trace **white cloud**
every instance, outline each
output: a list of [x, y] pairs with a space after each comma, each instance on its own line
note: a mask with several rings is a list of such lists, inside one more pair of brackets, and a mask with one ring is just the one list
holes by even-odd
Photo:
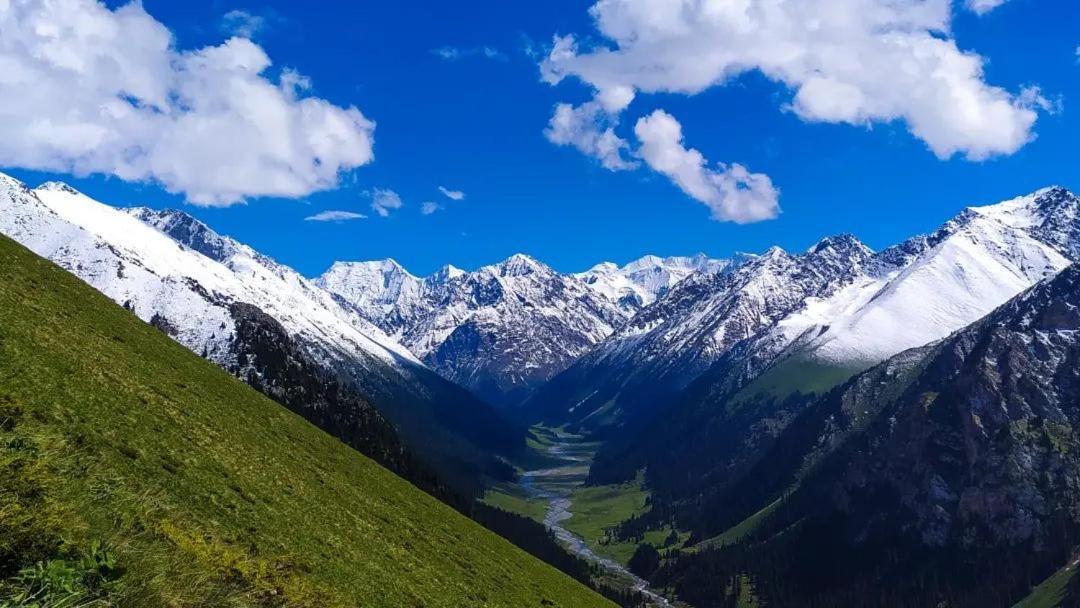
[[[541, 66], [543, 78], [552, 84], [572, 75], [599, 91], [668, 92], [694, 95], [754, 69], [790, 88], [794, 94], [789, 109], [804, 120], [859, 125], [900, 120], [941, 159], [960, 154], [974, 160], [1013, 153], [1032, 139], [1038, 104], [985, 82], [982, 56], [960, 50], [951, 36], [951, 0], [599, 0], [589, 9], [596, 26], [610, 46], [582, 50], [573, 37], [559, 37]], [[597, 157], [620, 143], [614, 133], [599, 141], [611, 119], [597, 121], [598, 111], [586, 106], [559, 106], [553, 121], [570, 126], [561, 140]]]
[[102, 173], [131, 181], [157, 181], [170, 192], [182, 193], [194, 204], [224, 206], [259, 196], [298, 197], [336, 186], [341, 173], [373, 161], [373, 123], [354, 107], [340, 108], [322, 99], [304, 96], [304, 79], [287, 70], [277, 80], [265, 74], [272, 63], [262, 48], [244, 38], [233, 38], [220, 45], [185, 51], [178, 50], [171, 32], [135, 2], [111, 10], [94, 0], [0, 0], [0, 130], [0, 166], [80, 174]]
[[261, 15], [257, 15], [245, 10], [239, 9], [235, 9], [228, 12], [222, 17], [220, 25], [221, 30], [227, 34], [251, 39], [255, 37], [269, 26], [267, 18]]
[[966, 0], [965, 4], [968, 9], [980, 15], [987, 13], [1004, 4], [1008, 0]]
[[421, 206], [421, 213], [424, 215], [429, 215], [433, 214], [442, 209], [442, 206], [434, 202], [424, 202]]
[[372, 200], [371, 207], [376, 213], [382, 217], [388, 217], [393, 210], [401, 209], [404, 206], [403, 201], [397, 193], [388, 189], [377, 188], [366, 193]]
[[740, 164], [720, 165], [711, 170], [703, 156], [697, 149], [687, 149], [684, 145], [681, 125], [675, 118], [660, 109], [650, 115], [639, 120], [635, 126], [635, 133], [641, 144], [638, 155], [654, 170], [666, 176], [685, 193], [709, 207], [715, 220], [749, 223], [776, 218], [779, 213], [778, 192], [767, 175], [751, 173]]
[[335, 210], [326, 210], [305, 218], [305, 221], [324, 222], [341, 222], [362, 219], [367, 219], [366, 215], [354, 212]]
[[614, 128], [618, 123], [617, 114], [607, 112], [599, 100], [595, 99], [578, 106], [562, 103], [557, 105], [544, 133], [548, 140], [558, 145], [573, 146], [581, 152], [598, 160], [608, 170], [627, 170], [636, 167], [637, 163], [627, 158], [630, 146], [627, 141], [616, 135]]
[[464, 192], [457, 190], [453, 190], [448, 188], [444, 186], [439, 186], [438, 189], [443, 195], [450, 199], [454, 201], [459, 201], [464, 200], [466, 196]]

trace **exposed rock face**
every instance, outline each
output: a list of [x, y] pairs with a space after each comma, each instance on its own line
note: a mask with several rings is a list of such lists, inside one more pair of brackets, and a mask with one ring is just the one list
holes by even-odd
[[861, 500], [877, 487], [886, 486], [900, 498], [899, 511], [905, 513], [922, 542], [930, 547], [954, 544], [969, 548], [1029, 543], [1036, 551], [1051, 541], [1052, 518], [1059, 513], [1080, 524], [1080, 435], [1080, 268], [1072, 265], [1053, 280], [1036, 287], [928, 352], [920, 374], [891, 406], [886, 408], [867, 432], [871, 449], [864, 457], [850, 461], [842, 481], [834, 486], [833, 503], [872, 527], [876, 516], [860, 511]]

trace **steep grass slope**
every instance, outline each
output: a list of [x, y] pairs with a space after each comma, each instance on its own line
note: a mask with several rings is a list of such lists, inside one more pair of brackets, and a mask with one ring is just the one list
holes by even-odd
[[548, 606], [581, 607], [609, 605], [597, 595], [448, 508], [182, 347], [66, 272], [0, 236], [0, 604], [34, 599], [66, 605], [180, 606]]

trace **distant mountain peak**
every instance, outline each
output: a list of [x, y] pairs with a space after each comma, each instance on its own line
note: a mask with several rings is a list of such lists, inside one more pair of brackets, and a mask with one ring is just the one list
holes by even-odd
[[695, 274], [710, 274], [731, 267], [731, 261], [710, 258], [702, 253], [687, 257], [662, 257], [654, 255], [646, 255], [620, 266], [612, 262], [604, 262], [596, 265], [586, 271], [575, 275], [607, 299], [615, 303], [624, 311], [633, 312], [653, 302], [682, 281]]
[[23, 192], [31, 192], [30, 188], [23, 182], [9, 175], [0, 172], [0, 188], [1, 188]]
[[82, 193], [68, 184], [61, 181], [48, 181], [38, 186], [36, 190], [51, 192], [61, 192], [73, 195], [82, 195]]
[[425, 280], [430, 283], [443, 283], [465, 275], [467, 272], [450, 264], [446, 264], [430, 275]]
[[650, 254], [648, 254], [626, 264], [623, 268], [628, 269], [642, 268], [652, 266], [659, 266], [664, 264], [667, 260], [658, 256]]
[[619, 271], [619, 267], [615, 262], [606, 261], [597, 264], [590, 268], [583, 274], [592, 273], [607, 273]]
[[811, 247], [808, 253], [821, 253], [825, 251], [830, 250], [841, 252], [850, 252], [855, 251], [872, 253], [872, 250], [863, 243], [854, 235], [850, 233], [841, 233], [841, 234], [825, 237]]
[[[247, 250], [245, 246], [234, 240], [218, 233], [204, 223], [188, 213], [173, 209], [158, 210], [145, 207], [123, 209], [123, 211], [169, 236], [178, 242], [218, 262], [223, 262], [241, 250]], [[249, 253], [254, 256], [254, 250]]]
[[772, 258], [789, 257], [787, 251], [779, 246], [775, 245], [768, 248], [760, 257], [765, 258]]
[[516, 253], [495, 266], [499, 271], [502, 276], [523, 276], [537, 272], [550, 271], [549, 267], [529, 256], [522, 253]]

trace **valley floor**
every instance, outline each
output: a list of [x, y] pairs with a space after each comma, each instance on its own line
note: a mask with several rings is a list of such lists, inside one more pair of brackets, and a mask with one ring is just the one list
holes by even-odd
[[[572, 553], [599, 565], [608, 573], [604, 576], [619, 586], [637, 590], [651, 600], [653, 606], [672, 606], [667, 599], [649, 589], [647, 582], [629, 571], [626, 565], [638, 544], [630, 541], [614, 539], [609, 530], [632, 516], [646, 511], [648, 493], [643, 489], [641, 478], [626, 484], [607, 486], [586, 486], [585, 481], [594, 456], [600, 444], [558, 429], [534, 427], [533, 434], [537, 438], [529, 442], [533, 452], [527, 464], [539, 467], [523, 471], [517, 484], [507, 484], [489, 493], [484, 499], [490, 504], [513, 511], [544, 523]], [[649, 533], [645, 541], [661, 546], [669, 533], [657, 531]]]

